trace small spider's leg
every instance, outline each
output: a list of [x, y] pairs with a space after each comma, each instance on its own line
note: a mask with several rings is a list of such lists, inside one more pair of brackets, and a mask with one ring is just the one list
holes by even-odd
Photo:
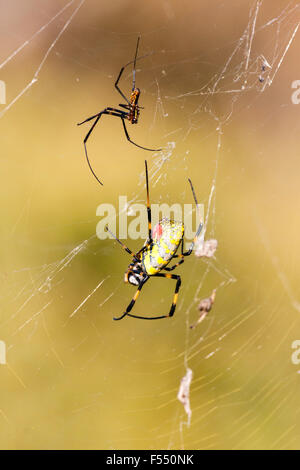
[[147, 250], [150, 244], [151, 243], [147, 240], [146, 239], [145, 245], [136, 253], [136, 257], [139, 258], [140, 258], [140, 255], [146, 250]]
[[110, 115], [112, 115], [120, 117], [120, 110], [117, 114], [118, 109], [108, 107], [99, 113], [87, 119], [78, 125], [80, 125], [91, 120], [96, 117], [96, 118], [88, 133], [87, 134], [84, 139], [84, 146], [86, 159], [91, 172], [100, 185], [104, 185], [103, 184], [99, 179], [95, 173], [91, 165], [88, 155], [86, 144], [92, 132], [103, 114]]
[[180, 255], [176, 255], [178, 254], [172, 256], [172, 259], [177, 258], [182, 258], [176, 264], [171, 267], [168, 267], [162, 268], [167, 271], [171, 271], [184, 262], [184, 234], [183, 232], [183, 237], [181, 241], [181, 253]]
[[200, 234], [203, 227], [203, 223], [201, 221], [198, 227], [197, 231], [191, 244], [188, 250], [187, 251], [182, 253], [184, 255], [182, 256], [187, 256], [191, 255], [192, 251], [193, 251], [194, 245], [197, 239]]
[[135, 258], [138, 259], [134, 253], [123, 243], [117, 237], [117, 236], [110, 231], [106, 225], [105, 227], [105, 231], [109, 232], [112, 237], [117, 241], [126, 252]]
[[[203, 221], [201, 220], [197, 229], [197, 231], [191, 244], [189, 248], [186, 252], [183, 252], [183, 242], [182, 245], [182, 255], [184, 256], [188, 256], [192, 253], [194, 246], [195, 243], [197, 239], [200, 234], [203, 227]], [[196, 208], [198, 209], [198, 203], [192, 182], [189, 178], [188, 180], [190, 184], [194, 199], [196, 204]]]
[[129, 313], [132, 309], [138, 297], [143, 286], [147, 281], [149, 278], [149, 276], [145, 275], [145, 276], [139, 285], [137, 290], [134, 296], [126, 309], [126, 311], [119, 317], [113, 317], [114, 320], [120, 320], [122, 319], [127, 315], [133, 316], [129, 314]]
[[164, 316], [150, 317], [146, 317], [135, 315], [129, 313], [127, 314], [126, 315], [133, 318], [148, 320], [153, 320], [166, 318], [169, 316], [163, 315]]
[[138, 39], [135, 57], [134, 60], [131, 61], [121, 68], [121, 69], [118, 76], [114, 86], [123, 98], [128, 104], [130, 104], [129, 101], [125, 95], [120, 89], [118, 85], [120, 79], [123, 73], [124, 69], [128, 66], [132, 64], [134, 64], [134, 72], [133, 83], [133, 87], [135, 87], [135, 75], [136, 61], [139, 60], [140, 60], [152, 54], [153, 53], [148, 53], [140, 57], [137, 57], [138, 47], [140, 36]]
[[168, 315], [165, 315], [153, 317], [146, 317], [134, 315], [129, 313], [125, 312], [121, 318], [122, 318], [126, 315], [127, 315], [134, 318], [148, 320], [153, 320], [166, 318], [171, 317], [173, 316], [175, 311], [177, 300], [178, 294], [180, 287], [181, 283], [181, 279], [179, 275], [175, 275], [160, 273], [158, 273], [153, 276], [158, 277], [164, 277], [170, 279], [176, 279], [177, 281], [176, 283], [174, 296], [172, 304]]
[[137, 144], [131, 140], [126, 127], [124, 119], [125, 116], [121, 116], [122, 121], [124, 130], [127, 140], [133, 144], [134, 145], [142, 149], [149, 151], [160, 151], [163, 149], [154, 149], [146, 148]]
[[148, 227], [148, 237], [147, 244], [152, 242], [152, 225], [151, 210], [149, 194], [149, 190], [148, 171], [147, 162], [145, 159], [145, 169], [146, 183], [147, 203], [147, 207]]
[[117, 79], [114, 86], [123, 98], [128, 104], [128, 105], [130, 104], [129, 101], [122, 91], [120, 89], [118, 86], [119, 81], [121, 77], [126, 66], [129, 65], [128, 63], [127, 65], [122, 67], [120, 71]]
[[168, 279], [172, 279], [176, 280], [176, 283], [174, 295], [172, 304], [168, 315], [164, 316], [167, 317], [172, 317], [174, 314], [176, 307], [177, 300], [179, 291], [181, 284], [181, 278], [179, 275], [160, 273], [158, 273], [153, 276], [158, 277], [164, 277]]

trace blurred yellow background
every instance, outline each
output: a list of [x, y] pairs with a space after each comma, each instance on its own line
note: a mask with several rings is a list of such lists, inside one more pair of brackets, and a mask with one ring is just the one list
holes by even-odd
[[[300, 19], [298, 2], [200, 1], [157, 0], [150, 2], [117, 1], [13, 0], [1, 3], [0, 30], [0, 79], [6, 83], [6, 104], [0, 104], [1, 143], [1, 191], [0, 340], [5, 341], [7, 365], [0, 365], [0, 447], [4, 449], [114, 449], [299, 448], [299, 369], [291, 360], [293, 340], [300, 339], [299, 246], [299, 160], [300, 106], [292, 103], [292, 82], [299, 79], [300, 32], [296, 29]], [[122, 282], [129, 259], [114, 241], [96, 238], [96, 207], [103, 202], [117, 205], [119, 195], [145, 203], [144, 160], [148, 158], [152, 203], [193, 203], [187, 180], [191, 176], [199, 201], [210, 208], [206, 237], [219, 240], [215, 259], [190, 258], [174, 273], [182, 275], [182, 286], [174, 318], [152, 322], [127, 319], [115, 324], [111, 317], [122, 314], [135, 290]], [[88, 143], [89, 155], [104, 186], [99, 187], [89, 171], [84, 156], [83, 139], [90, 125], [76, 127], [76, 123], [106, 108], [122, 102], [113, 85], [121, 66], [132, 60], [138, 34], [141, 38], [140, 55], [154, 52], [138, 64], [137, 84], [141, 89], [140, 105], [144, 106], [138, 126], [127, 126], [133, 140], [143, 146], [166, 149], [160, 154], [152, 154], [128, 144], [119, 119], [103, 116]], [[143, 290], [133, 313], [158, 315], [168, 311], [174, 287], [172, 282], [152, 279]], [[192, 414], [190, 427], [176, 393], [188, 366], [193, 372], [190, 394]], [[193, 330], [188, 327], [198, 319], [198, 302], [217, 288], [216, 303], [206, 319]], [[125, 72], [120, 85], [126, 96], [131, 91], [131, 70]], [[131, 250], [137, 250], [143, 242], [127, 240]], [[272, 67], [263, 67], [263, 56]], [[5, 62], [21, 45], [25, 46]]]

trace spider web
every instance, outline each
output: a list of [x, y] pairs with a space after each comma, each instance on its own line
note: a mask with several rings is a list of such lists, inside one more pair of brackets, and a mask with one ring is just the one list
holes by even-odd
[[[236, 1], [218, 2], [191, 2], [187, 8], [166, 0], [133, 8], [131, 1], [100, 5], [95, 0], [42, 2], [33, 0], [21, 8], [6, 7], [6, 28], [2, 29], [3, 52], [0, 59], [0, 79], [6, 81], [6, 104], [0, 107], [3, 142], [1, 160], [2, 190], [1, 341], [5, 341], [7, 364], [0, 365], [1, 389], [0, 414], [1, 448], [195, 449], [242, 448], [299, 448], [298, 416], [300, 404], [296, 391], [299, 378], [297, 366], [291, 363], [291, 343], [298, 338], [300, 304], [297, 286], [298, 220], [298, 160], [299, 111], [291, 100], [291, 83], [296, 80], [299, 45], [300, 4], [296, 2]], [[99, 240], [96, 235], [96, 207], [101, 203], [117, 204], [120, 193], [128, 197], [127, 215], [130, 220], [132, 202], [145, 203], [144, 158], [149, 164], [151, 203], [191, 203], [192, 199], [187, 179], [192, 178], [198, 200], [205, 205], [204, 226], [193, 256], [174, 272], [183, 278], [174, 318], [150, 323], [127, 318], [115, 324], [111, 318], [122, 313], [135, 292], [122, 281], [129, 259], [112, 240]], [[163, 146], [162, 152], [148, 153], [132, 147], [123, 136], [119, 121], [109, 117], [100, 121], [87, 146], [94, 165], [105, 186], [97, 186], [85, 164], [82, 140], [88, 129], [77, 128], [75, 123], [120, 101], [112, 85], [121, 67], [132, 58], [137, 35], [141, 34], [141, 54], [150, 54], [138, 64], [136, 81], [142, 92], [142, 113], [139, 125], [128, 129], [133, 140], [148, 147]], [[135, 307], [135, 313], [156, 315], [169, 310], [174, 287], [171, 280], [149, 280]], [[131, 84], [131, 71], [125, 73], [120, 86], [127, 96]], [[215, 292], [210, 312], [198, 309]], [[139, 250], [142, 240], [127, 240], [130, 249]]]

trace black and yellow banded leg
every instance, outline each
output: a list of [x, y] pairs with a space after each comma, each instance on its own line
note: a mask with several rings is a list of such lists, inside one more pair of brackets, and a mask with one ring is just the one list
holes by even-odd
[[[123, 66], [120, 71], [116, 81], [114, 85], [117, 90], [126, 102], [130, 105], [129, 101], [125, 95], [121, 90], [118, 85], [120, 79], [126, 66]], [[129, 65], [128, 63], [127, 65]]]
[[142, 318], [144, 317], [139, 317], [129, 314], [129, 313], [132, 309], [138, 297], [143, 286], [149, 278], [149, 276], [146, 276], [139, 285], [137, 290], [131, 301], [126, 309], [126, 311], [119, 317], [113, 317], [114, 320], [120, 320], [124, 318], [126, 315], [131, 316], [137, 318]]
[[81, 125], [94, 119], [96, 120], [94, 122], [84, 139], [84, 146], [86, 159], [91, 172], [97, 181], [102, 185], [104, 184], [99, 180], [92, 167], [89, 159], [86, 145], [89, 138], [95, 127], [99, 121], [102, 115], [106, 114], [107, 115], [111, 115], [119, 117], [121, 117], [123, 112], [114, 108], [106, 107], [104, 110], [97, 114], [88, 118], [85, 120], [77, 124], [77, 125]]
[[149, 244], [152, 240], [152, 225], [151, 210], [149, 193], [149, 189], [148, 172], [147, 162], [145, 159], [145, 165], [146, 185], [146, 191], [147, 207], [148, 227], [148, 238]]
[[167, 318], [172, 317], [174, 314], [176, 307], [177, 300], [180, 287], [181, 283], [181, 279], [179, 275], [174, 275], [161, 273], [157, 273], [152, 277], [163, 277], [169, 279], [173, 279], [177, 281], [176, 283], [174, 295], [172, 304], [168, 315], [164, 315], [153, 317], [148, 317], [133, 315], [129, 313], [125, 313], [121, 318], [123, 318], [126, 314], [131, 317], [141, 319], [149, 320], [153, 320]]
[[109, 115], [109, 114], [113, 115], [117, 115], [118, 117], [124, 112], [115, 108], [108, 107], [106, 108], [100, 112], [92, 116], [77, 124], [79, 126], [94, 119], [96, 119], [88, 133], [85, 137], [84, 142], [86, 142], [97, 123], [102, 115], [105, 114]]

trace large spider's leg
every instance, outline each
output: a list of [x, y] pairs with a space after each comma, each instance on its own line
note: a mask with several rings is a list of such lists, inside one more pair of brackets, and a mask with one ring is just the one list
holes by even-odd
[[[100, 118], [102, 114], [114, 114], [107, 111], [112, 111], [120, 113], [122, 111], [115, 108], [110, 107], [106, 107], [105, 109], [98, 113], [92, 116], [77, 124], [79, 126], [94, 119], [99, 117]], [[90, 133], [90, 131], [87, 137], [86, 135], [86, 141], [88, 137]], [[95, 125], [95, 123], [92, 127], [92, 130]]]
[[128, 105], [130, 104], [129, 101], [122, 91], [120, 89], [118, 86], [119, 81], [121, 77], [126, 66], [129, 65], [128, 63], [127, 65], [122, 67], [120, 71], [117, 79], [114, 86], [123, 98], [128, 104]]
[[[192, 253], [194, 246], [195, 243], [197, 239], [200, 234], [203, 227], [203, 224], [202, 220], [201, 220], [197, 229], [197, 231], [191, 244], [189, 248], [186, 252], [183, 252], [183, 243], [182, 246], [182, 255], [184, 256], [188, 256]], [[189, 178], [188, 180], [190, 184], [193, 195], [195, 202], [197, 210], [198, 208], [198, 203], [195, 192], [193, 187], [192, 182]]]
[[125, 313], [122, 317], [122, 318], [126, 315], [135, 318], [149, 320], [161, 319], [171, 317], [173, 316], [175, 311], [177, 300], [178, 294], [180, 287], [181, 283], [181, 279], [179, 275], [175, 275], [160, 273], [158, 273], [153, 276], [158, 277], [164, 277], [170, 279], [175, 279], [177, 280], [172, 304], [168, 315], [165, 315], [153, 317], [145, 317], [141, 316], [133, 315], [129, 313]]
[[125, 68], [132, 63], [134, 64], [133, 75], [133, 84], [132, 91], [134, 90], [135, 86], [135, 71], [137, 56], [138, 49], [140, 37], [138, 37], [135, 55], [134, 60], [122, 67], [120, 71], [117, 79], [115, 83], [115, 87], [120, 94], [126, 102], [130, 105], [130, 103], [126, 96], [124, 94], [120, 89], [118, 86], [119, 81], [122, 75]]
[[143, 286], [147, 281], [149, 278], [149, 276], [145, 275], [145, 276], [139, 285], [137, 290], [134, 296], [126, 309], [126, 311], [119, 317], [113, 317], [114, 320], [119, 320], [123, 319], [126, 315], [132, 316], [134, 316], [129, 314], [129, 313], [132, 309], [138, 297]]
[[177, 300], [179, 291], [181, 284], [181, 277], [178, 275], [174, 275], [162, 273], [158, 273], [154, 275], [157, 277], [164, 277], [168, 279], [172, 279], [176, 280], [176, 283], [174, 295], [171, 307], [168, 315], [165, 316], [167, 317], [172, 317], [174, 314], [176, 307]]
[[163, 149], [154, 149], [146, 148], [137, 144], [131, 140], [126, 127], [124, 119], [124, 116], [120, 116], [122, 120], [124, 130], [127, 140], [134, 145], [142, 149], [149, 151], [160, 151]]
[[179, 261], [174, 265], [170, 267], [168, 267], [162, 268], [167, 271], [171, 271], [175, 269], [178, 266], [184, 262], [184, 231], [183, 234], [181, 242], [181, 254], [179, 255], [174, 255], [173, 254], [172, 259], [176, 258], [180, 258], [180, 261]]
[[88, 155], [86, 144], [92, 132], [103, 114], [110, 115], [112, 115], [120, 117], [120, 111], [114, 108], [112, 108], [108, 107], [99, 113], [93, 116], [78, 124], [79, 125], [80, 125], [93, 119], [96, 118], [88, 133], [87, 134], [84, 139], [84, 146], [86, 159], [91, 172], [100, 185], [104, 185], [103, 184], [99, 179], [95, 173], [91, 165]]
[[147, 244], [150, 244], [152, 241], [152, 225], [151, 210], [149, 194], [149, 190], [148, 173], [147, 161], [145, 159], [145, 169], [146, 183], [147, 203], [147, 207], [148, 227], [148, 237]]
[[133, 79], [132, 92], [135, 88], [135, 84], [136, 68], [136, 63], [138, 50], [140, 38], [140, 35], [137, 40], [137, 44], [135, 53], [133, 69]]

